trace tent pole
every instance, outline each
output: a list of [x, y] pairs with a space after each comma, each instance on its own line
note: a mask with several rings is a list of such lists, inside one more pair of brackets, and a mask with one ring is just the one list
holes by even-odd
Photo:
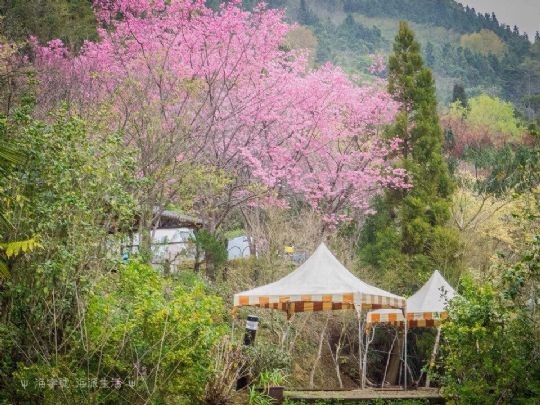
[[358, 351], [358, 358], [359, 356], [358, 362], [359, 368], [360, 386], [362, 389], [362, 361], [363, 357], [362, 352], [362, 342], [361, 321], [361, 310], [357, 306], [356, 311], [358, 323], [358, 342], [359, 346]]
[[362, 338], [362, 326], [361, 322], [362, 300], [362, 294], [358, 294], [358, 304], [355, 304], [355, 308], [357, 316], [358, 324], [358, 342], [359, 346], [358, 353], [359, 358], [358, 361], [359, 369], [360, 385], [363, 390], [363, 369], [362, 365], [363, 361]]
[[361, 328], [362, 334], [363, 354], [362, 358], [362, 362], [361, 383], [361, 388], [365, 390], [365, 378], [366, 372], [365, 368], [366, 362], [365, 363], [368, 347], [367, 348], [368, 342], [368, 336], [364, 328], [364, 327]]
[[404, 316], [405, 320], [404, 325], [404, 390], [407, 390], [407, 375], [408, 369], [407, 371], [408, 366], [407, 357], [407, 353], [408, 331], [408, 327], [407, 310], [405, 305]]

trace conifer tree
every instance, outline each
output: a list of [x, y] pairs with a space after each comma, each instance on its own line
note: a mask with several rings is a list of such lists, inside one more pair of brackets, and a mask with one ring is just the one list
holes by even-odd
[[456, 83], [455, 85], [454, 83], [453, 91], [452, 102], [456, 102], [456, 101], [460, 103], [462, 107], [466, 108], [468, 105], [468, 101], [466, 93], [463, 85]]
[[442, 154], [443, 136], [438, 119], [434, 81], [430, 70], [424, 66], [419, 45], [412, 31], [405, 22], [401, 22], [389, 61], [388, 90], [402, 105], [395, 124], [390, 131], [391, 135], [402, 140], [400, 163], [407, 170], [412, 188], [406, 192], [388, 192], [377, 204], [378, 213], [367, 221], [363, 234], [364, 244], [362, 255], [365, 260], [383, 271], [390, 268], [401, 267], [400, 280], [392, 280], [391, 284], [397, 283], [406, 289], [418, 286], [421, 278], [437, 268], [450, 275], [454, 271], [458, 241], [455, 232], [445, 226], [450, 217], [449, 204], [453, 186], [445, 159]]
[[297, 17], [298, 21], [301, 25], [306, 25], [306, 26], [318, 24], [318, 20], [317, 16], [313, 13], [307, 5], [305, 1], [306, 0], [301, 0], [299, 8]]

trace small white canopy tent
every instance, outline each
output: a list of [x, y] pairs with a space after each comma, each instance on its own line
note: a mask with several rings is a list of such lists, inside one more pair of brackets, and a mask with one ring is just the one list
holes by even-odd
[[[247, 306], [253, 306], [278, 309], [286, 311], [289, 316], [297, 312], [309, 312], [345, 309], [356, 309], [360, 321], [360, 313], [362, 309], [393, 308], [397, 310], [405, 310], [406, 302], [404, 298], [388, 292], [364, 282], [352, 274], [338, 261], [323, 242], [322, 242], [312, 255], [299, 267], [295, 271], [275, 282], [234, 295], [234, 307]], [[364, 334], [359, 329], [360, 337]], [[362, 378], [362, 387], [365, 382]], [[363, 358], [360, 352], [360, 360]]]
[[[446, 308], [450, 300], [456, 295], [455, 291], [437, 269], [429, 279], [417, 292], [407, 299], [407, 318], [409, 327], [428, 327], [439, 326], [440, 322], [448, 316]], [[366, 327], [370, 327], [378, 323], [382, 323], [391, 324], [397, 326], [402, 326], [404, 319], [402, 312], [390, 309], [382, 309], [368, 312], [366, 319]]]
[[[378, 324], [387, 324], [399, 327], [405, 326], [405, 338], [407, 333], [407, 328], [416, 327], [437, 327], [437, 333], [430, 363], [430, 368], [433, 366], [438, 349], [440, 338], [440, 325], [443, 319], [448, 318], [447, 306], [450, 301], [456, 296], [456, 292], [444, 278], [437, 269], [430, 278], [417, 292], [407, 299], [406, 319], [401, 311], [393, 309], [381, 309], [368, 312], [366, 318], [366, 329], [369, 329]], [[426, 387], [430, 385], [429, 376], [426, 379]], [[368, 347], [365, 348], [367, 353]]]

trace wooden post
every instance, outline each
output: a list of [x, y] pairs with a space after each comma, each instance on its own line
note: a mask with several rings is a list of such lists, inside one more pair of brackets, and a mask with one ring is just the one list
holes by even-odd
[[426, 377], [426, 382], [424, 387], [429, 388], [430, 384], [430, 374], [429, 374], [431, 370], [435, 365], [436, 358], [439, 347], [440, 341], [441, 330], [441, 326], [438, 326], [435, 341], [432, 352], [428, 370]]

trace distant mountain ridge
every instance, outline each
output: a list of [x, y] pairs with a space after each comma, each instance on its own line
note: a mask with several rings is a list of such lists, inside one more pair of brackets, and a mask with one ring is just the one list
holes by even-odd
[[[370, 62], [368, 55], [378, 53], [389, 55], [399, 20], [406, 20], [410, 22], [422, 46], [425, 61], [436, 77], [439, 102], [445, 105], [450, 101], [453, 87], [456, 83], [464, 86], [470, 96], [485, 93], [501, 97], [514, 103], [522, 113], [530, 118], [539, 116], [538, 105], [540, 94], [540, 34], [537, 33], [533, 44], [525, 33], [521, 33], [517, 26], [513, 27], [500, 23], [495, 13], [479, 13], [473, 8], [461, 4], [454, 0], [268, 0], [268, 5], [273, 8], [286, 8], [289, 20], [307, 27], [315, 34], [317, 41], [315, 63], [321, 64], [329, 61], [340, 66], [350, 73], [366, 73]], [[243, 0], [244, 6], [251, 9], [259, 0]], [[221, 0], [208, 0], [209, 5], [217, 5]]]
[[[517, 26], [512, 27], [500, 23], [494, 13], [477, 13], [474, 9], [452, 0], [270, 0], [270, 7], [286, 7], [289, 20], [309, 27], [315, 34], [318, 40], [316, 63], [333, 62], [352, 72], [364, 72], [369, 64], [366, 53], [389, 53], [399, 20], [409, 20], [422, 45], [426, 62], [434, 71], [439, 92], [439, 100], [446, 104], [450, 100], [452, 87], [456, 83], [464, 84], [469, 94], [488, 93], [510, 100], [524, 111], [529, 109], [528, 100], [540, 94], [540, 69], [534, 69], [540, 60], [540, 36], [536, 34], [535, 43], [531, 44], [527, 35], [520, 32]], [[246, 0], [245, 5], [249, 7], [256, 1]]]

